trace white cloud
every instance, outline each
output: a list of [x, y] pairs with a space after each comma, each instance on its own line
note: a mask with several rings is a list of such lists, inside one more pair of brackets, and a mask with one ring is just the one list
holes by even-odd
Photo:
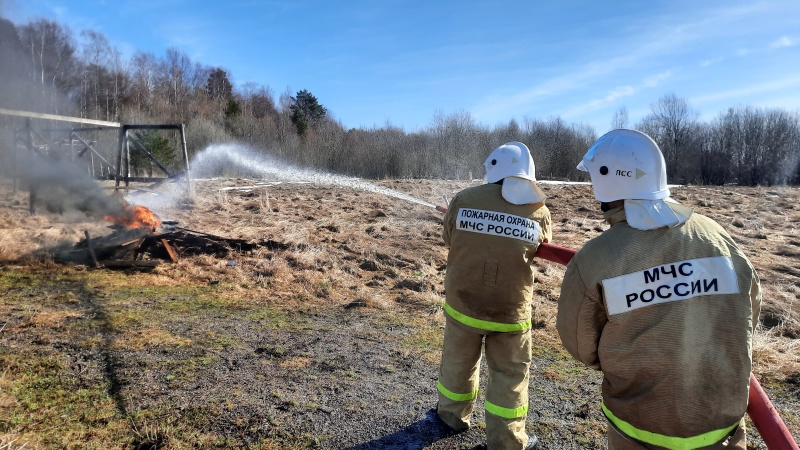
[[635, 95], [638, 91], [638, 89], [632, 86], [624, 86], [613, 89], [605, 97], [593, 99], [585, 103], [581, 104], [562, 112], [562, 116], [568, 119], [582, 116], [586, 114], [597, 110], [617, 102], [618, 99]]
[[625, 86], [614, 89], [604, 98], [605, 101], [610, 102], [614, 101], [619, 98], [624, 97], [630, 96], [636, 93], [638, 90], [631, 86]]
[[778, 79], [767, 82], [738, 89], [733, 89], [717, 92], [702, 96], [693, 98], [689, 100], [691, 104], [702, 104], [722, 101], [733, 102], [737, 100], [744, 99], [751, 95], [768, 93], [777, 91], [800, 85], [800, 75], [783, 79]]
[[700, 63], [700, 67], [709, 67], [713, 65], [717, 64], [723, 61], [725, 59], [722, 57], [718, 57], [714, 58], [705, 60]]
[[[695, 43], [707, 41], [727, 32], [739, 22], [759, 12], [763, 5], [748, 5], [734, 7], [708, 10], [696, 20], [676, 23], [672, 17], [654, 18], [654, 21], [661, 21], [660, 26], [651, 26], [639, 35], [620, 37], [619, 48], [616, 57], [612, 54], [610, 58], [599, 58], [558, 77], [541, 82], [527, 89], [518, 91], [514, 94], [496, 93], [484, 99], [470, 111], [478, 118], [493, 116], [508, 110], [525, 111], [546, 99], [558, 97], [567, 93], [575, 93], [583, 88], [605, 80], [616, 73], [629, 72], [665, 55], [671, 56], [677, 51], [690, 47]], [[672, 76], [672, 71], [666, 71], [643, 80], [641, 86], [632, 88], [633, 92], [625, 92], [625, 96], [630, 96], [642, 89], [656, 87]], [[592, 100], [569, 111], [578, 115], [601, 107], [614, 99], [613, 91], [605, 97]]]
[[563, 117], [568, 118], [579, 117], [602, 108], [616, 103], [619, 98], [631, 97], [643, 90], [656, 87], [663, 81], [672, 76], [672, 71], [665, 71], [655, 75], [644, 78], [638, 87], [629, 85], [615, 88], [602, 98], [597, 98], [571, 108], [562, 113]]
[[175, 23], [171, 21], [161, 21], [153, 27], [161, 37], [167, 47], [175, 47], [193, 59], [202, 59], [207, 52], [208, 46], [208, 41], [213, 41], [215, 38], [214, 28], [208, 25], [205, 21], [189, 17], [184, 17], [182, 21]]
[[624, 86], [615, 89], [610, 92], [604, 97], [601, 99], [595, 99], [586, 104], [565, 113], [567, 117], [574, 115], [582, 110], [591, 111], [603, 106], [615, 103], [618, 99], [635, 95], [638, 90], [632, 86]]
[[790, 47], [796, 45], [797, 41], [787, 36], [783, 36], [770, 44], [770, 48], [779, 48]]
[[665, 71], [650, 77], [646, 78], [643, 83], [643, 86], [647, 88], [652, 88], [656, 87], [663, 81], [671, 77], [673, 73], [670, 71]]
[[557, 78], [552, 78], [520, 92], [508, 95], [496, 94], [483, 99], [479, 104], [471, 109], [471, 113], [479, 119], [495, 116], [502, 112], [515, 111], [525, 111], [537, 102], [547, 99], [558, 97], [567, 93], [578, 91], [597, 80], [602, 79], [616, 72], [635, 65], [636, 57], [629, 55], [612, 58], [606, 61], [597, 61], [591, 62], [572, 72], [563, 74]]

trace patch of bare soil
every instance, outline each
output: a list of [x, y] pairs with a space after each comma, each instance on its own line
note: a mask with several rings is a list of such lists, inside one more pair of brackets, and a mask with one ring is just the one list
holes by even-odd
[[[164, 261], [150, 270], [113, 270], [51, 263], [52, 255], [73, 247], [90, 232], [93, 237], [110, 233], [108, 223], [76, 213], [29, 215], [26, 193], [12, 194], [6, 184], [0, 197], [0, 270], [28, 270], [52, 282], [30, 287], [30, 306], [0, 301], [0, 315], [5, 317], [0, 334], [0, 351], [55, 353], [66, 361], [66, 375], [82, 386], [106, 383], [119, 415], [150, 411], [151, 430], [128, 442], [127, 448], [204, 447], [187, 440], [182, 430], [193, 426], [199, 435], [223, 437], [231, 448], [424, 449], [480, 448], [484, 440], [482, 402], [477, 403], [472, 430], [450, 436], [435, 419], [436, 390], [447, 250], [441, 240], [441, 214], [432, 208], [390, 196], [346, 188], [237, 179], [195, 182], [192, 207], [158, 206], [156, 194], [140, 191], [142, 204], [152, 204], [157, 215], [192, 230], [246, 242], [275, 242], [223, 255], [178, 248], [178, 263]], [[800, 190], [792, 188], [678, 187], [672, 196], [722, 224], [750, 257], [762, 280], [764, 306], [754, 348], [755, 372], [794, 433], [800, 439], [800, 305], [797, 301], [800, 288]], [[539, 435], [541, 449], [592, 449], [605, 447], [605, 423], [599, 408], [600, 374], [574, 364], [561, 349], [554, 326], [563, 267], [539, 260], [535, 303], [534, 364], [531, 375], [528, 430]], [[575, 249], [607, 228], [588, 185], [543, 184], [554, 223], [554, 243]], [[153, 319], [126, 330], [111, 313], [115, 289], [75, 282], [83, 271], [106, 271], [128, 290], [141, 289], [125, 305], [151, 311]], [[389, 180], [378, 184], [436, 205], [477, 181]], [[186, 306], [197, 300], [185, 287], [216, 289], [201, 308]], [[70, 323], [99, 320], [100, 328], [73, 328]], [[14, 403], [0, 395], [0, 416]], [[750, 448], [766, 448], [753, 431]], [[45, 291], [50, 304], [36, 306]], [[47, 448], [32, 437], [30, 448]], [[225, 302], [225, 308], [214, 308], [215, 298]]]

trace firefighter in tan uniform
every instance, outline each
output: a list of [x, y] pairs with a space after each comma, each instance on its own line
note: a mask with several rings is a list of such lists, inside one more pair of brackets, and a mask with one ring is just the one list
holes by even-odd
[[751, 264], [732, 239], [717, 223], [670, 199], [663, 156], [653, 139], [638, 131], [619, 129], [600, 137], [588, 151], [578, 168], [590, 173], [595, 195], [611, 228], [586, 243], [567, 266], [558, 305], [557, 330], [566, 349], [580, 362], [603, 372], [602, 409], [609, 421], [608, 439], [609, 449], [681, 449], [712, 448], [745, 449], [744, 416], [747, 408], [753, 331], [757, 323], [761, 300], [759, 279]]
[[534, 162], [527, 147], [520, 142], [510, 142], [495, 149], [484, 163], [487, 183], [460, 191], [452, 200], [444, 218], [443, 240], [450, 247], [445, 281], [446, 293], [445, 314], [446, 318], [440, 375], [437, 385], [439, 393], [438, 416], [452, 429], [460, 432], [469, 428], [471, 415], [478, 391], [481, 350], [484, 345], [488, 368], [488, 380], [485, 403], [487, 444], [488, 449], [533, 449], [537, 444], [536, 436], [526, 434], [525, 425], [528, 409], [528, 384], [531, 359], [531, 314], [534, 277], [532, 267], [534, 256], [540, 243], [551, 240], [551, 220], [549, 211], [544, 204], [545, 196], [536, 183]]

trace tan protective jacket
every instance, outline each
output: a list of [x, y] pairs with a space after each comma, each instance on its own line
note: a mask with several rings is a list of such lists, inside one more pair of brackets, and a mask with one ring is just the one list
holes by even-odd
[[603, 409], [613, 424], [630, 436], [653, 445], [670, 448], [694, 448], [719, 442], [739, 423], [747, 407], [753, 331], [760, 311], [761, 296], [759, 279], [751, 264], [729, 235], [715, 221], [695, 213], [687, 222], [677, 227], [643, 231], [630, 227], [625, 220], [624, 207], [605, 212], [611, 228], [585, 244], [567, 266], [558, 307], [557, 330], [566, 349], [586, 365], [603, 371]]
[[500, 184], [485, 184], [463, 190], [453, 198], [444, 217], [443, 238], [446, 244], [450, 246], [445, 282], [446, 294], [446, 312], [459, 323], [481, 331], [514, 332], [531, 328], [531, 305], [534, 279], [532, 265], [535, 253], [540, 243], [551, 240], [551, 219], [549, 211], [543, 202], [516, 206], [502, 199]]

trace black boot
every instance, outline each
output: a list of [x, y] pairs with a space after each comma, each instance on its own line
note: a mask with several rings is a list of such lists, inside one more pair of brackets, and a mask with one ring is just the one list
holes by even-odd
[[532, 450], [536, 448], [538, 444], [538, 438], [537, 436], [533, 434], [529, 434], [528, 437], [528, 442], [524, 449], [525, 450]]

